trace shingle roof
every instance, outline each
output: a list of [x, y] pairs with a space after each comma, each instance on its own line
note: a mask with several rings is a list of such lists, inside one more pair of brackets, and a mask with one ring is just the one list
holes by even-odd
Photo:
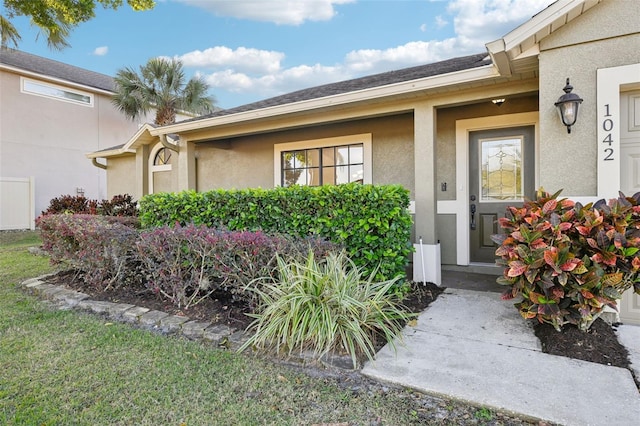
[[349, 80], [314, 87], [293, 92], [229, 109], [219, 110], [207, 115], [183, 121], [185, 122], [255, 110], [334, 95], [414, 80], [483, 66], [491, 64], [491, 60], [486, 52], [472, 55], [450, 59], [434, 63], [396, 70]]
[[6, 48], [0, 48], [0, 63], [17, 68], [36, 73], [99, 89], [114, 92], [114, 87], [113, 78], [109, 76], [38, 56], [17, 50]]

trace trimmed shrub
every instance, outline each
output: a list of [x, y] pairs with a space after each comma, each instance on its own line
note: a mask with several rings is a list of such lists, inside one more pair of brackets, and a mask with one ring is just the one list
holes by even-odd
[[375, 272], [366, 279], [363, 273], [347, 256], [344, 251], [338, 254], [332, 253], [325, 259], [317, 260], [313, 252], [309, 252], [306, 261], [277, 257], [277, 278], [267, 278], [251, 290], [259, 295], [260, 303], [255, 314], [250, 315], [256, 319], [249, 327], [254, 333], [239, 351], [252, 347], [261, 350], [290, 355], [295, 351], [303, 352], [310, 351], [317, 360], [330, 351], [350, 354], [355, 369], [362, 354], [371, 361], [375, 355], [377, 340], [381, 336], [393, 346], [394, 339], [400, 335], [403, 324], [414, 316], [401, 306], [401, 294], [392, 291], [398, 284], [400, 277], [382, 282], [374, 281]]
[[256, 278], [270, 275], [275, 267], [277, 253], [293, 258], [304, 258], [310, 248], [318, 258], [324, 258], [329, 252], [340, 250], [337, 245], [318, 238], [293, 238], [281, 235], [269, 235], [259, 232], [218, 230], [199, 225], [164, 227], [141, 231], [126, 225], [138, 218], [88, 215], [47, 215], [39, 218], [38, 223], [43, 239], [43, 248], [50, 254], [52, 263], [64, 263], [83, 273], [85, 280], [100, 292], [121, 286], [136, 286], [164, 297], [179, 307], [187, 308], [198, 303], [216, 291], [226, 292], [234, 301], [247, 305], [256, 305], [256, 293], [248, 290], [251, 284], [258, 285]]
[[408, 211], [409, 195], [407, 190], [397, 185], [378, 186], [374, 185], [348, 184], [344, 185], [313, 187], [296, 186], [272, 189], [218, 190], [201, 193], [190, 191], [147, 195], [140, 200], [141, 220], [144, 227], [153, 227], [177, 224], [202, 224], [212, 227], [223, 227], [233, 230], [262, 230], [267, 233], [281, 233], [299, 237], [318, 236], [344, 246], [353, 262], [367, 274], [376, 270], [378, 280], [404, 275], [408, 257], [412, 250], [410, 241], [411, 217]]
[[179, 225], [172, 228], [167, 226], [143, 231], [140, 236], [137, 247], [147, 275], [147, 286], [151, 291], [168, 299], [178, 306], [187, 308], [196, 304], [208, 297], [214, 292], [221, 290], [229, 293], [235, 301], [252, 305], [256, 294], [246, 290], [256, 278], [271, 275], [275, 265], [276, 252], [295, 258], [310, 248], [319, 256], [324, 257], [328, 251], [335, 249], [336, 245], [317, 239], [310, 240], [293, 239], [280, 235], [267, 235], [262, 232], [234, 231], [222, 231], [204, 226], [188, 225], [183, 227]]
[[509, 286], [503, 295], [504, 300], [522, 296], [522, 301], [515, 304], [522, 316], [551, 324], [559, 331], [564, 324], [576, 324], [582, 331], [587, 330], [607, 305], [616, 309], [616, 302], [626, 290], [633, 287], [636, 293], [640, 294], [640, 193], [628, 198], [621, 194], [619, 198], [610, 200], [608, 204], [603, 200], [584, 206], [567, 199], [557, 199], [560, 192], [552, 195], [539, 189], [536, 200], [527, 200], [522, 207], [509, 207], [505, 218], [500, 218], [500, 225], [507, 233], [496, 235], [492, 238], [500, 245], [496, 251], [498, 263], [505, 266], [503, 277], [498, 278], [498, 283]]
[[142, 281], [139, 272], [139, 263], [135, 249], [138, 232], [135, 228], [131, 226], [132, 218], [109, 218], [93, 215], [73, 215], [64, 214], [40, 216], [37, 221], [37, 225], [41, 232], [43, 243], [43, 248], [50, 256], [52, 263], [65, 263], [77, 270], [83, 272], [85, 281], [101, 292], [114, 287], [125, 285], [140, 285]]

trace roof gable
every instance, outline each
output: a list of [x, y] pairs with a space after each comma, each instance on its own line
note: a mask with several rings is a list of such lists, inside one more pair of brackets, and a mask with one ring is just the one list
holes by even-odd
[[524, 23], [501, 38], [485, 45], [501, 75], [507, 76], [538, 69], [539, 42], [543, 39], [567, 24], [604, 0], [557, 0]]

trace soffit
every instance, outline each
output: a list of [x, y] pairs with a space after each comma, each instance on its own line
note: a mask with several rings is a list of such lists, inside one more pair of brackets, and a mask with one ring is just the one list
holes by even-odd
[[486, 45], [501, 74], [506, 75], [537, 70], [538, 66], [539, 44], [541, 40], [583, 14], [588, 10], [605, 0], [558, 0], [537, 14], [529, 20], [500, 39]]

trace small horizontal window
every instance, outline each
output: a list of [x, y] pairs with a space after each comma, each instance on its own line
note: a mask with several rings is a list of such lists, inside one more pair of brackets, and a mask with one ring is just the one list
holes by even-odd
[[38, 82], [33, 80], [22, 79], [22, 91], [26, 93], [62, 100], [89, 106], [93, 106], [93, 96], [90, 94], [72, 90], [63, 87], [42, 82]]

